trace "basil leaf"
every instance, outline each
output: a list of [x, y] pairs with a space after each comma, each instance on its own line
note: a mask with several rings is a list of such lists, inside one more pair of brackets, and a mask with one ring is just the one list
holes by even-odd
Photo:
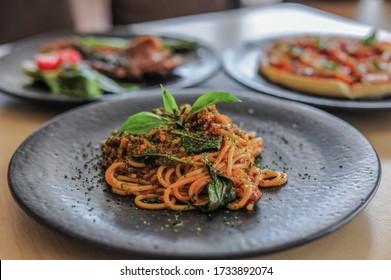
[[173, 133], [181, 136], [182, 144], [182, 145], [186, 150], [187, 152], [194, 153], [198, 153], [210, 150], [220, 150], [223, 138], [224, 137], [210, 137], [205, 135], [201, 133], [194, 133], [175, 130], [174, 129]]
[[213, 167], [211, 163], [207, 161], [207, 165], [208, 165], [212, 181], [208, 184], [208, 194], [209, 200], [207, 206], [200, 208], [207, 212], [216, 210], [218, 208], [226, 205], [232, 201], [236, 198], [236, 194], [235, 187], [232, 181], [228, 178], [221, 174]]
[[171, 114], [176, 114], [180, 111], [179, 110], [178, 106], [172, 94], [165, 89], [163, 85], [160, 85], [162, 90], [162, 94], [164, 107], [167, 112]]
[[369, 46], [373, 45], [376, 41], [377, 40], [376, 31], [374, 31], [374, 32], [367, 37], [367, 38], [362, 41], [363, 44], [367, 46]]
[[122, 126], [120, 132], [127, 132], [131, 134], [141, 135], [146, 133], [155, 128], [174, 123], [168, 119], [149, 112], [141, 112], [134, 115], [130, 116], [127, 120]]
[[59, 71], [40, 71], [39, 73], [41, 78], [49, 88], [52, 93], [59, 94], [66, 94], [84, 97], [94, 97], [102, 94], [103, 92], [99, 85], [99, 82], [93, 71], [89, 67], [82, 63], [74, 67], [67, 67]]
[[230, 93], [224, 92], [209, 92], [205, 94], [204, 94], [197, 99], [192, 106], [192, 108], [187, 118], [203, 110], [212, 105], [223, 102], [240, 102], [242, 101]]

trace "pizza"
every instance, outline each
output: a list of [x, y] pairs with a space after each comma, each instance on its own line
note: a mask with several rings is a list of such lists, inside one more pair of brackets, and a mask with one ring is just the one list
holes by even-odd
[[319, 36], [311, 35], [283, 38], [274, 41], [261, 53], [259, 68], [259, 72], [273, 83], [292, 89], [315, 95], [353, 99], [374, 98], [391, 95], [391, 41], [378, 40], [375, 33], [364, 39], [335, 36]]

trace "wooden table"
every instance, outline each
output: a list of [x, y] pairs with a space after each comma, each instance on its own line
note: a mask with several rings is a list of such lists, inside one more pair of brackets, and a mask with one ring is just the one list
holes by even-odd
[[[0, 259], [119, 259], [135, 257], [88, 245], [60, 234], [38, 223], [23, 212], [13, 199], [9, 191], [7, 181], [7, 169], [11, 156], [26, 137], [46, 121], [67, 109], [35, 104], [5, 96], [0, 94], [0, 186], [2, 195], [0, 197]], [[391, 111], [352, 112], [334, 111], [333, 113], [347, 121], [361, 131], [373, 145], [380, 158], [383, 172], [382, 181], [377, 193], [371, 202], [361, 213], [345, 226], [322, 238], [299, 247], [257, 258], [262, 259], [391, 259], [391, 121]], [[129, 30], [140, 33], [162, 32], [186, 34], [202, 39], [222, 51], [241, 40], [257, 38], [272, 33], [280, 33], [298, 30], [305, 31], [334, 31], [366, 35], [370, 28], [365, 25], [352, 25], [351, 21], [337, 17], [331, 17], [327, 14], [312, 14], [313, 10], [294, 4], [281, 4], [276, 6], [246, 9], [186, 17], [132, 25]], [[202, 87], [232, 91], [245, 89], [241, 85], [229, 79], [224, 73], [220, 72], [216, 76], [200, 85]], [[350, 15], [350, 10], [346, 6], [345, 14]], [[345, 11], [340, 10], [341, 15]]]

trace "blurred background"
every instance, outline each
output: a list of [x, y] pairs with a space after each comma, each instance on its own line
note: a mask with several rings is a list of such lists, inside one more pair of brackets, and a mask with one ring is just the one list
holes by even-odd
[[14, 0], [10, 1], [0, 0], [0, 44], [8, 43], [38, 34], [57, 30], [72, 29], [82, 32], [97, 32], [109, 30], [113, 25], [134, 23], [173, 17], [247, 7], [253, 7], [272, 4], [280, 2], [292, 2], [299, 3], [327, 11], [339, 15], [351, 18], [380, 28], [391, 29], [391, 1], [385, 0], [298, 0], [294, 1], [276, 0], [197, 0], [193, 1], [177, 0], [57, 0], [53, 1], [43, 0]]

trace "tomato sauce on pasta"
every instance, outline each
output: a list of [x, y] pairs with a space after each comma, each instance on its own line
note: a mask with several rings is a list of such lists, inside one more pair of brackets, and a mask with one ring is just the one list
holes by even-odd
[[[166, 125], [155, 128], [146, 133], [136, 135], [126, 132], [115, 131], [102, 145], [103, 155], [102, 166], [105, 171], [105, 180], [110, 185], [113, 192], [120, 195], [131, 195], [135, 197], [134, 201], [137, 206], [144, 209], [169, 209], [177, 211], [200, 209], [210, 211], [224, 206], [229, 209], [236, 210], [243, 208], [251, 210], [262, 196], [260, 188], [280, 186], [287, 182], [287, 175], [283, 172], [267, 169], [261, 169], [256, 163], [256, 157], [260, 156], [263, 148], [263, 140], [255, 132], [242, 130], [227, 116], [219, 113], [214, 104], [188, 118], [191, 106], [187, 104], [180, 106], [180, 118], [185, 121], [178, 130], [178, 121], [172, 125]], [[167, 116], [165, 109], [161, 108], [152, 111], [158, 116]], [[212, 199], [216, 205], [212, 206]]]

